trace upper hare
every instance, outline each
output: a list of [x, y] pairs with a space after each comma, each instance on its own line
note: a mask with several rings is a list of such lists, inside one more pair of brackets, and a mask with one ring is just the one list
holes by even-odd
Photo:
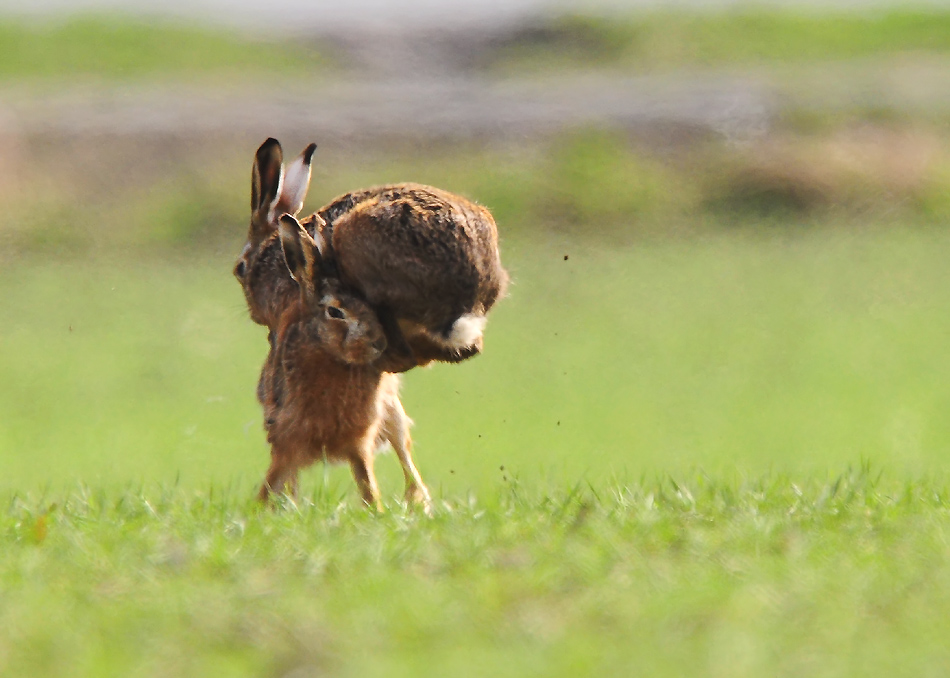
[[[388, 339], [391, 368], [400, 371], [431, 360], [460, 361], [480, 352], [487, 313], [506, 289], [508, 276], [500, 261], [497, 228], [488, 210], [463, 198], [436, 188], [415, 184], [396, 184], [360, 190], [339, 196], [302, 223], [320, 251], [324, 263], [323, 274], [334, 277], [366, 299], [378, 314]], [[300, 211], [309, 185], [311, 160], [316, 146], [312, 143], [284, 172], [280, 143], [270, 138], [258, 149], [253, 167], [251, 223], [247, 243], [235, 267], [254, 320], [270, 327], [297, 292], [283, 263], [276, 233], [278, 221], [283, 214], [294, 216]]]

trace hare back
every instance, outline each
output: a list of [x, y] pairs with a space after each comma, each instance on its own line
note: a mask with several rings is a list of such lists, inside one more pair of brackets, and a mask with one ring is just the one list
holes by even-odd
[[440, 189], [416, 184], [400, 184], [369, 189], [334, 201], [325, 209], [333, 255], [341, 280], [362, 292], [371, 304], [390, 307], [398, 317], [418, 322], [436, 332], [449, 333], [454, 322], [463, 314], [484, 315], [504, 291], [508, 277], [500, 262], [496, 224], [487, 209]]
[[464, 314], [485, 315], [505, 289], [508, 280], [498, 255], [498, 230], [488, 210], [451, 193], [420, 184], [400, 184], [368, 190], [364, 199], [345, 211], [332, 223], [330, 240], [341, 279], [362, 292], [371, 304], [390, 307], [398, 317], [418, 322], [434, 332], [448, 333], [457, 319]]

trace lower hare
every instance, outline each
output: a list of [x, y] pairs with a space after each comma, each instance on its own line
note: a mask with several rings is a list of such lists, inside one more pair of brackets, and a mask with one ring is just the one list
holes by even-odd
[[386, 337], [373, 310], [361, 299], [342, 289], [337, 282], [322, 275], [323, 262], [315, 242], [293, 218], [286, 216], [279, 221], [279, 238], [286, 266], [300, 290], [297, 300], [287, 306], [272, 329], [270, 350], [257, 391], [264, 408], [272, 461], [258, 497], [263, 500], [289, 486], [295, 493], [298, 470], [319, 460], [349, 463], [365, 504], [379, 507], [379, 492], [373, 469], [375, 452], [388, 441], [393, 446], [405, 474], [407, 503], [420, 502], [428, 513], [431, 507], [429, 493], [411, 459], [408, 418], [398, 397], [399, 376], [381, 371], [377, 363], [386, 346]]
[[[497, 228], [488, 210], [457, 195], [421, 184], [396, 184], [353, 191], [337, 198], [301, 223], [315, 242], [323, 260], [322, 275], [335, 278], [362, 296], [378, 315], [388, 339], [391, 370], [400, 371], [434, 360], [457, 362], [480, 353], [487, 314], [506, 288], [508, 277], [499, 257]], [[244, 290], [252, 319], [271, 328], [296, 292], [281, 259], [279, 241], [274, 235], [281, 215], [295, 216], [300, 210], [309, 186], [311, 160], [316, 147], [313, 143], [284, 170], [280, 143], [270, 138], [256, 152], [252, 183], [252, 217], [247, 242], [234, 271]]]

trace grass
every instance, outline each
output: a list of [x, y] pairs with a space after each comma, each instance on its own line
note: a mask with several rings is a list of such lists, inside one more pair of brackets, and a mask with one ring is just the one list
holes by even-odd
[[[497, 74], [556, 72], [578, 68], [605, 68], [639, 72], [688, 68], [807, 64], [867, 58], [920, 57], [946, 57], [950, 52], [950, 13], [943, 9], [900, 8], [863, 13], [845, 12], [807, 12], [748, 7], [733, 10], [712, 12], [655, 11], [622, 16], [565, 15], [521, 28], [481, 45], [469, 57], [475, 69]], [[252, 37], [209, 27], [140, 19], [119, 15], [80, 15], [66, 20], [42, 21], [0, 17], [0, 82], [56, 82], [220, 79], [225, 83], [252, 77], [284, 79], [312, 73], [339, 73], [338, 68], [317, 38], [309, 47], [301, 40], [289, 42], [272, 35]]]
[[[266, 512], [249, 501], [268, 461], [254, 385], [266, 348], [265, 332], [250, 323], [230, 269], [243, 238], [250, 150], [237, 158], [113, 140], [90, 151], [78, 143], [44, 161], [31, 154], [0, 191], [0, 676], [407, 676], [444, 675], [941, 676], [950, 662], [950, 490], [942, 469], [950, 443], [950, 307], [949, 156], [943, 132], [915, 124], [896, 131], [884, 124], [798, 136], [780, 131], [736, 149], [702, 143], [662, 156], [611, 132], [582, 130], [529, 149], [425, 148], [416, 159], [321, 157], [310, 207], [355, 185], [413, 179], [468, 193], [494, 208], [514, 285], [488, 325], [486, 354], [468, 363], [408, 373], [402, 395], [415, 426], [416, 459], [437, 500], [432, 520], [405, 511], [397, 501], [402, 475], [391, 455], [378, 464], [387, 512], [364, 511], [346, 470], [318, 468], [305, 474], [301, 501]], [[845, 58], [947, 48], [945, 18], [904, 11], [870, 18], [806, 17], [756, 12], [687, 18], [649, 14], [637, 24], [565, 23], [564, 35], [587, 34], [591, 45], [552, 58], [560, 36], [503, 56], [514, 70], [552, 63], [644, 68]], [[85, 19], [58, 26], [0, 25], [0, 79], [148, 79], [312, 68], [312, 54], [193, 29]]]
[[[905, 473], [938, 465], [950, 445], [948, 359], [944, 346], [950, 323], [950, 234], [943, 228], [882, 225], [757, 234], [741, 231], [694, 239], [644, 241], [632, 248], [600, 246], [557, 235], [506, 238], [503, 249], [514, 278], [512, 293], [492, 315], [486, 354], [461, 366], [440, 366], [407, 374], [404, 392], [408, 411], [417, 421], [416, 439], [423, 473], [451, 495], [492, 487], [501, 479], [500, 465], [516, 477], [605, 480], [613, 473], [671, 471], [697, 464], [712, 472], [737, 466], [757, 473], [778, 466], [808, 470], [865, 459]], [[122, 253], [85, 262], [29, 258], [9, 261], [0, 277], [0, 380], [9, 387], [0, 391], [0, 449], [0, 489], [60, 487], [78, 478], [106, 488], [147, 480], [203, 486], [210, 481], [255, 481], [267, 460], [253, 388], [266, 348], [264, 331], [247, 320], [237, 284], [228, 275], [235, 253], [152, 260]], [[398, 489], [398, 466], [383, 463], [389, 493]]]
[[947, 661], [950, 507], [946, 485], [932, 479], [885, 480], [865, 467], [834, 475], [711, 478], [703, 474], [597, 485], [563, 485], [545, 491], [510, 485], [471, 499], [451, 498], [431, 520], [395, 511], [379, 516], [339, 503], [334, 492], [320, 491], [275, 513], [261, 512], [233, 489], [192, 491], [170, 486], [109, 492], [81, 489], [51, 497], [14, 497], [0, 514], [0, 597], [0, 675], [436, 676], [623, 675], [633, 667], [649, 675], [741, 676], [776, 675], [868, 676], [940, 675]]
[[640, 71], [686, 68], [803, 64], [830, 61], [917, 55], [946, 56], [950, 51], [950, 13], [942, 9], [896, 8], [866, 12], [805, 12], [798, 10], [745, 7], [729, 11], [703, 12], [671, 11], [644, 12], [627, 17], [571, 15], [558, 17], [515, 32], [484, 55], [485, 66], [503, 73], [553, 71], [574, 68], [604, 67]]
[[[651, 148], [641, 140], [617, 130], [583, 129], [562, 133], [530, 145], [435, 144], [404, 153], [349, 153], [331, 143], [319, 153], [308, 204], [311, 210], [353, 187], [410, 180], [436, 185], [473, 197], [490, 207], [507, 235], [529, 240], [541, 232], [546, 237], [628, 246], [649, 238], [691, 235], [720, 235], [727, 229], [798, 228], [825, 224], [890, 222], [940, 225], [950, 218], [950, 142], [944, 127], [930, 123], [864, 123], [805, 130], [784, 129], [737, 146], [710, 138], [675, 150]], [[24, 150], [20, 172], [0, 188], [0, 240], [5, 254], [92, 255], [127, 250], [145, 258], [174, 251], [215, 251], [230, 254], [247, 219], [245, 200], [252, 144], [189, 150], [188, 145], [116, 141], [110, 144], [77, 145], [45, 156]], [[134, 162], [149, 147], [150, 164]], [[105, 194], [122, 196], [120, 200], [102, 200]]]
[[[773, 218], [772, 228], [696, 227], [692, 237], [641, 237], [625, 247], [588, 233], [529, 227], [524, 213], [502, 242], [515, 284], [489, 323], [486, 354], [465, 364], [413, 371], [405, 379], [404, 402], [415, 420], [416, 461], [438, 501], [434, 519], [408, 514], [396, 502], [402, 477], [391, 455], [377, 464], [388, 512], [378, 516], [361, 509], [346, 469], [316, 469], [304, 475], [301, 503], [263, 512], [249, 501], [268, 461], [253, 386], [267, 346], [263, 329], [250, 324], [229, 269], [241, 244], [243, 219], [232, 221], [230, 242], [176, 249], [123, 240], [88, 250], [48, 247], [7, 255], [0, 273], [0, 654], [0, 676], [562, 675], [625, 674], [631, 667], [658, 676], [862, 675], [939, 675], [947, 662], [950, 502], [941, 470], [950, 442], [950, 356], [945, 349], [950, 330], [950, 231], [926, 221]], [[120, 222], [124, 229], [154, 229], [157, 212]]]
[[0, 82], [77, 82], [101, 80], [131, 82], [160, 78], [190, 79], [214, 77], [229, 79], [276, 74], [282, 77], [325, 71], [330, 62], [315, 51], [299, 44], [255, 39], [224, 30], [165, 21], [103, 16], [81, 16], [58, 22], [42, 22], [0, 18]]

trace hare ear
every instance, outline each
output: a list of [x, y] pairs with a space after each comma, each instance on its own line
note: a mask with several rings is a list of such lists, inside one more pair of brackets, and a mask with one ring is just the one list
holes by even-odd
[[274, 209], [280, 194], [283, 175], [282, 150], [278, 140], [269, 137], [259, 148], [256, 154], [252, 172], [252, 195], [251, 200], [252, 220], [263, 226], [272, 225], [274, 220]]
[[285, 213], [296, 215], [302, 208], [309, 186], [311, 174], [311, 163], [313, 155], [317, 147], [316, 143], [311, 143], [303, 151], [287, 168], [285, 172], [275, 213], [279, 215]]
[[304, 298], [314, 295], [318, 292], [315, 285], [317, 279], [320, 262], [320, 254], [315, 243], [306, 231], [294, 217], [288, 214], [283, 214], [278, 223], [279, 235], [286, 265], [291, 275], [298, 283]]
[[327, 235], [325, 231], [327, 227], [326, 221], [318, 213], [314, 213], [312, 217], [314, 221], [314, 237], [313, 239], [322, 259], [327, 256], [327, 243], [326, 241]]

